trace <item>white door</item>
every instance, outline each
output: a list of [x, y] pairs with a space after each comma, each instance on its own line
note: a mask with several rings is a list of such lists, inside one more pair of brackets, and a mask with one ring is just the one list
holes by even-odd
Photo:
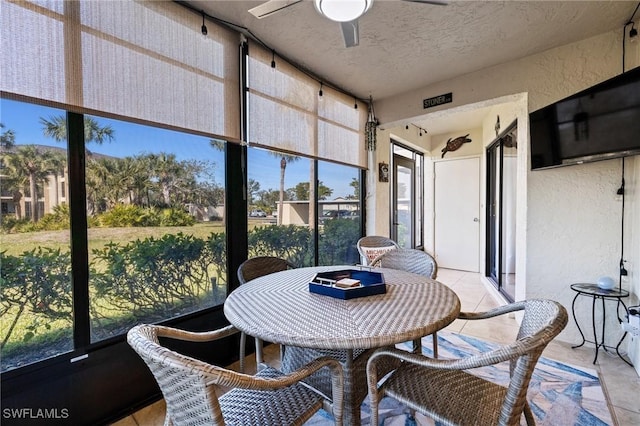
[[475, 272], [479, 272], [479, 242], [480, 228], [479, 224], [480, 186], [479, 158], [471, 158], [455, 159], [435, 162], [435, 198], [434, 202], [435, 214], [435, 222], [434, 226], [435, 234], [435, 258], [439, 267]]

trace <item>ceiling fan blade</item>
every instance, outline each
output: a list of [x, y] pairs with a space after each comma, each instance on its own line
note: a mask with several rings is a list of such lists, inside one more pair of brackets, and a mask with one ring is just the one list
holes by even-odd
[[434, 5], [445, 6], [449, 4], [449, 1], [443, 1], [445, 0], [440, 1], [436, 0], [402, 0], [405, 1], [412, 2], [429, 4]]
[[270, 0], [268, 1], [248, 10], [248, 12], [255, 16], [256, 18], [261, 19], [273, 14], [302, 0]]
[[359, 33], [358, 20], [347, 22], [342, 22], [340, 23], [346, 48], [353, 47], [359, 45]]

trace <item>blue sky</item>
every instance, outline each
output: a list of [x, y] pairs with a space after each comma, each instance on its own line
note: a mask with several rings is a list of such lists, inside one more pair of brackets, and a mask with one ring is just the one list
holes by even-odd
[[[101, 125], [111, 125], [114, 131], [114, 140], [100, 145], [93, 143], [88, 144], [87, 148], [93, 152], [118, 157], [122, 157], [154, 152], [174, 153], [179, 160], [194, 159], [211, 161], [215, 163], [214, 173], [216, 184], [224, 185], [223, 153], [210, 148], [208, 138], [114, 120], [96, 117]], [[63, 114], [61, 110], [11, 100], [1, 99], [0, 104], [0, 120], [5, 127], [2, 131], [13, 130], [16, 136], [16, 144], [38, 144], [51, 146], [64, 147], [63, 143], [44, 136], [39, 118], [49, 118]], [[260, 190], [279, 189], [280, 169], [280, 159], [263, 150], [250, 148], [248, 158], [249, 178], [260, 182]], [[320, 162], [319, 178], [322, 183], [334, 190], [331, 198], [342, 197], [353, 194], [353, 188], [349, 186], [352, 178], [359, 176], [356, 169], [324, 162]], [[307, 182], [309, 178], [309, 159], [302, 158], [287, 165], [285, 177], [285, 187], [290, 188], [301, 182]]]

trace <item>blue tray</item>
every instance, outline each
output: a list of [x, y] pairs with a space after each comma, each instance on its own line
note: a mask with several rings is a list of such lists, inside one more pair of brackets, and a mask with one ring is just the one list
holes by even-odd
[[[345, 300], [373, 295], [386, 293], [386, 286], [383, 274], [364, 270], [340, 270], [338, 271], [317, 273], [314, 278], [309, 284], [309, 291], [313, 293], [324, 295]], [[321, 280], [329, 280], [336, 281], [343, 278], [348, 278], [355, 279], [360, 281], [360, 286], [351, 288], [345, 288], [337, 287]]]

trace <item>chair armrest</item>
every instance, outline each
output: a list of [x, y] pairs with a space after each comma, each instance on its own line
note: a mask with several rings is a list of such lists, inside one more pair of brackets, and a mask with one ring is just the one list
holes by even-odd
[[454, 359], [437, 359], [424, 356], [419, 353], [413, 353], [393, 348], [385, 348], [377, 350], [370, 358], [367, 363], [367, 375], [372, 376], [377, 384], [376, 361], [377, 358], [386, 356], [399, 359], [403, 361], [430, 368], [444, 370], [464, 370], [491, 365], [516, 358], [530, 352], [531, 348], [537, 345], [537, 340], [531, 337], [526, 337], [511, 344], [500, 347], [490, 351], [462, 358]]
[[342, 424], [341, 420], [344, 407], [344, 378], [343, 369], [339, 361], [328, 356], [324, 356], [316, 359], [294, 371], [276, 378], [253, 376], [214, 366], [205, 367], [202, 372], [208, 379], [208, 385], [220, 385], [230, 387], [254, 390], [270, 390], [282, 388], [295, 384], [319, 370], [326, 367], [331, 370], [333, 413], [336, 419], [341, 419], [335, 424]]
[[[274, 379], [254, 376], [233, 371], [192, 358], [190, 367], [191, 371], [208, 376], [210, 381], [223, 386], [260, 390], [282, 388], [293, 384], [309, 376], [324, 367], [330, 368], [332, 373], [332, 385], [338, 388], [340, 395], [344, 384], [342, 365], [337, 361], [329, 357], [321, 357], [305, 365], [293, 372]], [[205, 342], [230, 336], [239, 332], [234, 326], [230, 325], [221, 329], [207, 332], [192, 332], [161, 326], [154, 326], [157, 336], [179, 340], [197, 342]], [[168, 354], [170, 351], [163, 348]]]
[[225, 327], [217, 330], [204, 332], [194, 332], [176, 329], [163, 326], [154, 326], [158, 337], [168, 338], [176, 340], [195, 342], [207, 342], [216, 340], [230, 336], [239, 332], [239, 330], [232, 325], [229, 325]]
[[341, 364], [336, 360], [330, 357], [327, 356], [318, 358], [294, 371], [276, 378], [268, 378], [250, 375], [216, 367], [216, 370], [224, 370], [224, 375], [221, 377], [216, 374], [216, 379], [217, 383], [224, 386], [258, 390], [275, 389], [289, 386], [309, 376], [322, 368], [327, 367], [331, 369], [332, 379], [332, 386], [334, 386], [334, 393], [337, 389], [341, 394], [344, 383], [344, 378]]
[[525, 309], [525, 302], [518, 302], [507, 305], [498, 307], [485, 312], [460, 312], [457, 319], [468, 320], [487, 319], [501, 315]]

